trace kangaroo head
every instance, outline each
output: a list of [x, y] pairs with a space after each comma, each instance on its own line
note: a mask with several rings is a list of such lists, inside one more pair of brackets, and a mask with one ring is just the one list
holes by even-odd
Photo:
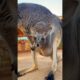
[[51, 29], [51, 27], [47, 27], [49, 26], [45, 23], [43, 22], [38, 22], [35, 26], [31, 28], [31, 33], [34, 38], [34, 41], [37, 46], [38, 47], [45, 42], [46, 38], [46, 37], [50, 31]]

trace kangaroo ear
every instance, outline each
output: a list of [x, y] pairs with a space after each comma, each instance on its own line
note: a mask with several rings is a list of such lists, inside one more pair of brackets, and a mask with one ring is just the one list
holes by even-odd
[[30, 29], [31, 34], [29, 35], [33, 36], [37, 33], [36, 32], [34, 28], [32, 26]]
[[37, 23], [34, 27], [35, 28], [37, 32], [43, 33], [44, 32], [49, 32], [47, 31], [51, 30], [51, 28], [48, 23], [43, 22], [45, 21], [41, 21]]
[[39, 22], [38, 21], [34, 27], [36, 31], [36, 32], [41, 33], [45, 32], [44, 31], [45, 26], [46, 28], [46, 23], [42, 21]]
[[43, 21], [39, 21], [41, 22], [37, 22], [36, 26], [40, 26], [38, 25], [43, 26], [45, 27], [46, 25], [47, 24]]
[[46, 33], [44, 32], [41, 34], [45, 37], [46, 37]]

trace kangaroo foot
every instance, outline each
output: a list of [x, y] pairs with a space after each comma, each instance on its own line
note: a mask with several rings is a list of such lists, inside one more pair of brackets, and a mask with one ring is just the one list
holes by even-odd
[[32, 72], [39, 69], [38, 68], [38, 67], [34, 65], [29, 69], [26, 69], [22, 70], [18, 73], [18, 77], [22, 76], [28, 73]]
[[45, 78], [45, 80], [54, 80], [54, 75], [52, 71], [50, 72], [49, 73]]

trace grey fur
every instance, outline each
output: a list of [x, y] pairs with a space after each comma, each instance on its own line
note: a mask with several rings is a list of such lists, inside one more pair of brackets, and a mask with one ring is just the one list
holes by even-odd
[[[33, 49], [32, 53], [34, 61], [34, 66], [38, 67], [37, 66], [36, 57], [33, 56], [36, 56], [36, 51], [38, 51], [41, 55], [45, 56], [49, 56], [53, 58], [52, 69], [53, 72], [55, 72], [57, 68], [57, 49], [61, 41], [62, 37], [62, 33], [61, 22], [59, 18], [55, 15], [51, 13], [48, 9], [40, 5], [29, 3], [21, 3], [23, 4], [19, 4], [18, 8], [19, 14], [18, 23], [19, 27], [20, 25], [24, 25], [23, 26], [25, 29], [27, 34], [31, 35], [32, 37], [33, 35], [33, 39], [30, 39], [31, 43], [32, 51]], [[36, 39], [36, 40], [34, 39], [35, 37]], [[36, 45], [39, 44], [39, 46]]]

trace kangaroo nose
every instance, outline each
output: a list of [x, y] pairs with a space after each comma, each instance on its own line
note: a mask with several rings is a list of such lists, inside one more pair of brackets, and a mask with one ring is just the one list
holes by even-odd
[[39, 47], [39, 44], [37, 44], [37, 47]]

